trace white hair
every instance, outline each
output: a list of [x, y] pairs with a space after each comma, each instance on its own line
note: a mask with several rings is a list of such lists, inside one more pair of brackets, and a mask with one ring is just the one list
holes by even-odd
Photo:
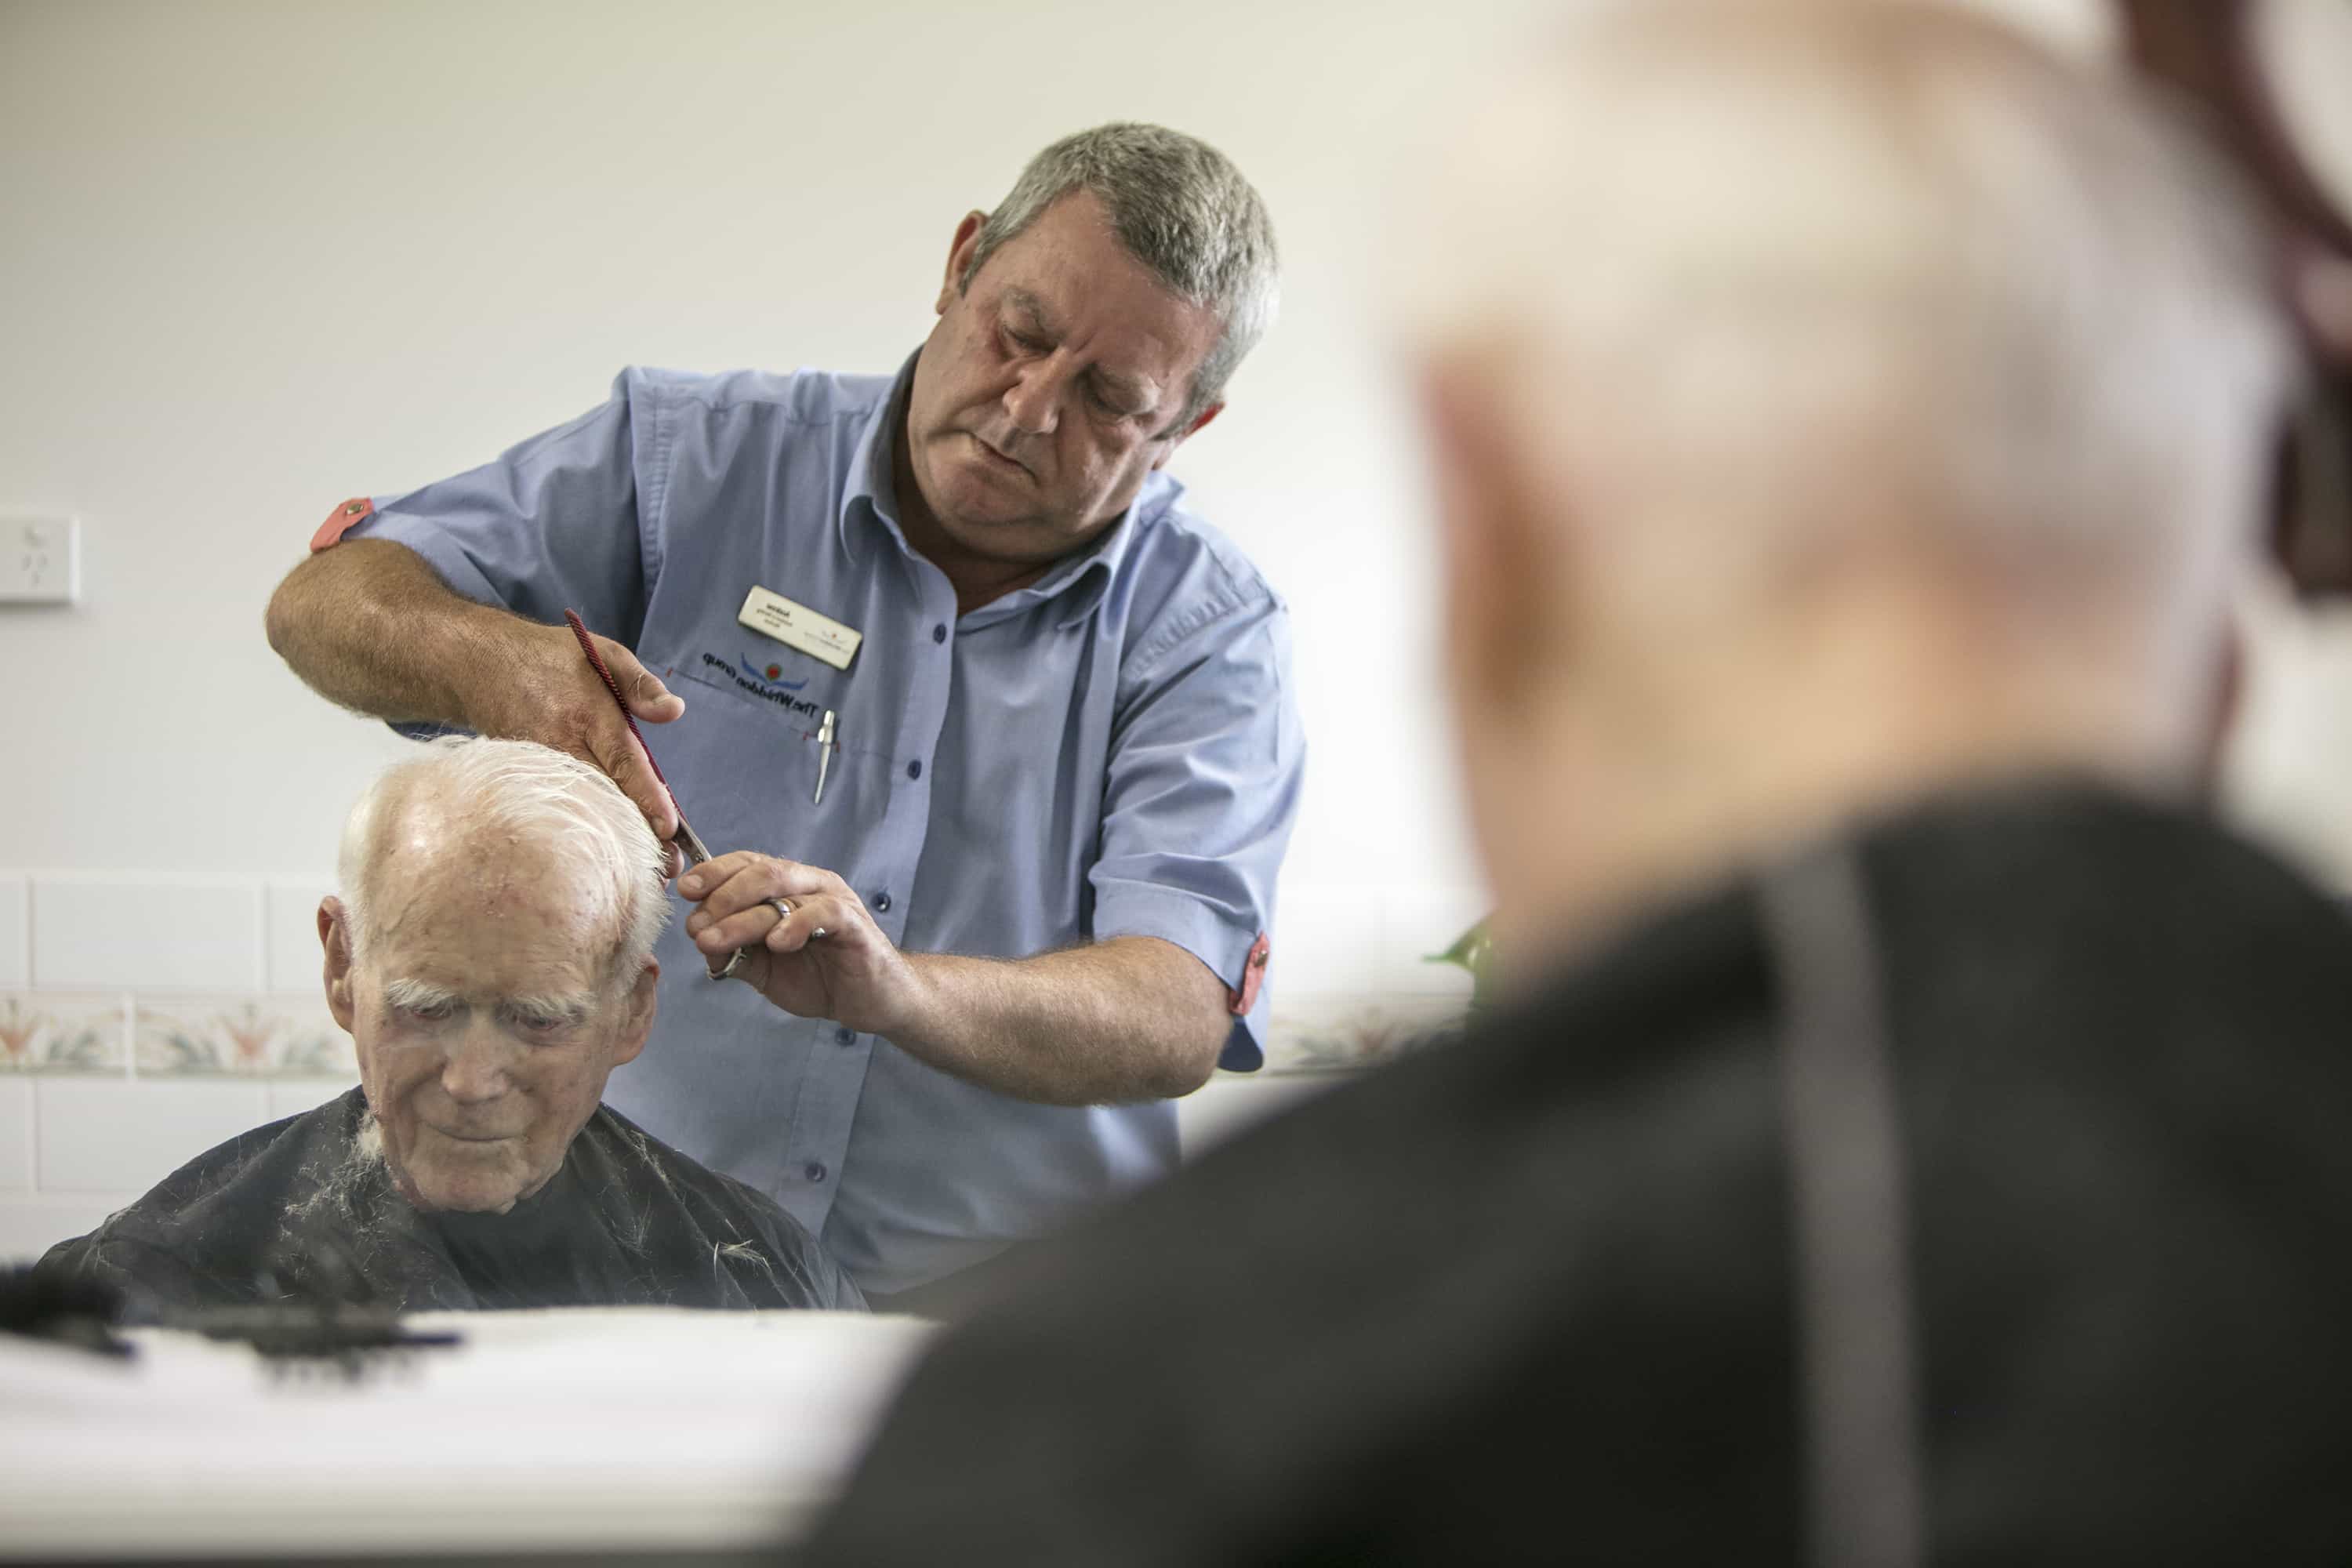
[[605, 773], [571, 756], [534, 742], [450, 736], [427, 743], [421, 755], [394, 764], [380, 775], [352, 807], [342, 833], [338, 863], [340, 890], [355, 957], [368, 941], [377, 871], [391, 833], [420, 801], [430, 799], [471, 838], [485, 835], [516, 845], [530, 844], [543, 848], [551, 866], [568, 874], [613, 938], [607, 981], [634, 984], [669, 916], [662, 847], [640, 811]]
[[1694, 519], [1675, 568], [1762, 567], [1858, 527], [1924, 541], [2024, 580], [2141, 593], [2134, 603], [2220, 614], [2236, 559], [2250, 552], [2292, 356], [2273, 307], [2260, 231], [2220, 162], [2131, 83], [2063, 64], [1990, 20], [1898, 0], [1646, 0], [1588, 10], [1515, 90], [1492, 96], [1444, 171], [1405, 304], [1424, 347], [1484, 353], [1508, 368], [1509, 405], [1532, 448], [1601, 465], [1649, 520]]

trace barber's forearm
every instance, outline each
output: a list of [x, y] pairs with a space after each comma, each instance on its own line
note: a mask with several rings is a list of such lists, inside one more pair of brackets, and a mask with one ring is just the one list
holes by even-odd
[[1192, 953], [1157, 938], [1128, 937], [1018, 961], [908, 953], [918, 980], [908, 1020], [890, 1033], [894, 1043], [937, 1068], [1018, 1099], [1057, 1104], [1107, 1104], [1181, 1096], [1199, 1087], [1213, 1069], [1231, 1026], [1223, 983]]
[[386, 720], [471, 725], [467, 695], [468, 673], [500, 668], [500, 659], [530, 633], [529, 624], [502, 610], [476, 604], [451, 591], [423, 558], [402, 544], [382, 540], [353, 540], [312, 556], [295, 568], [274, 593], [267, 613], [268, 640], [300, 679], [322, 695], [341, 706]]

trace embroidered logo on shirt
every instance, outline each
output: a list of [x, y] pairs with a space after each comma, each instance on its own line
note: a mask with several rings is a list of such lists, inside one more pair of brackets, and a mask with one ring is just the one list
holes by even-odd
[[721, 681], [794, 714], [814, 718], [824, 710], [820, 703], [791, 695], [808, 682], [806, 678], [796, 685], [780, 682], [772, 683], [761, 673], [766, 667], [753, 665], [746, 658], [735, 664], [707, 651], [699, 656], [701, 670], [686, 672], [689, 678], [712, 685]]
[[782, 666], [773, 662], [759, 665], [746, 656], [740, 659], [741, 669], [757, 684], [788, 691], [798, 691], [806, 686], [811, 678], [805, 677], [797, 681], [782, 680]]

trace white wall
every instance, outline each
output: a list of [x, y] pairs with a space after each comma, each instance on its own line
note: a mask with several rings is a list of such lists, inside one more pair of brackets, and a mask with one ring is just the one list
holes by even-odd
[[1353, 292], [1381, 145], [1437, 64], [1527, 7], [1517, 0], [1472, 0], [1433, 29], [1422, 4], [976, 6], [860, 2], [825, 5], [15, 5], [0, 20], [0, 510], [71, 512], [84, 519], [89, 603], [77, 612], [0, 614], [0, 663], [26, 680], [13, 722], [0, 867], [312, 872], [327, 865], [339, 809], [396, 742], [310, 698], [270, 655], [258, 632], [265, 597], [334, 501], [448, 474], [600, 401], [619, 365], [893, 368], [922, 334], [955, 221], [1000, 196], [1029, 153], [1061, 132], [1117, 116], [1161, 119], [1215, 140], [1257, 180], [1275, 211], [1288, 260], [1286, 318], [1236, 384], [1233, 411], [1178, 463], [1208, 514], [1241, 541], [1294, 602], [1317, 774], [1293, 860], [1301, 878], [1354, 877], [1410, 849], [1416, 881], [1469, 880], [1429, 694], [1425, 562], [1396, 413]]
[[[72, 611], [0, 610], [0, 666], [13, 684], [0, 775], [0, 1049], [34, 1017], [115, 1019], [99, 1065], [0, 1084], [0, 1194], [34, 1192], [76, 1219], [212, 1141], [213, 1129], [334, 1086], [279, 1055], [316, 1006], [303, 931], [345, 803], [399, 742], [310, 696], [268, 651], [259, 626], [266, 596], [333, 502], [451, 473], [599, 401], [619, 365], [891, 368], [919, 338], [956, 219], [998, 198], [1027, 155], [1059, 132], [1115, 117], [1159, 119], [1209, 137], [1235, 157], [1271, 202], [1287, 262], [1284, 320], [1236, 383], [1234, 408], [1175, 467], [1291, 599], [1311, 757], [1307, 799], [1286, 877], [1275, 983], [1296, 1033], [1363, 1042], [1385, 1026], [1330, 1022], [1364, 994], [1443, 995], [1451, 982], [1414, 963], [1480, 907], [1432, 678], [1430, 563], [1409, 429], [1360, 290], [1382, 234], [1382, 170], [1467, 62], [1492, 59], [1549, 8], [1538, 0], [1227, 0], [1146, 7], [1079, 0], [834, 0], [822, 4], [0, 4], [0, 512], [77, 514], [85, 527], [86, 603]], [[2282, 621], [2298, 663], [2262, 668], [2243, 793], [2349, 868], [2339, 785], [2352, 754], [2352, 681], [2343, 637]], [[2004, 0], [1997, 5], [2092, 48], [2104, 36], [2092, 0]], [[188, 1017], [218, 1062], [169, 1048], [150, 1017]]]
[[1060, 132], [1112, 118], [1160, 119], [1216, 141], [1252, 174], [1274, 209], [1287, 260], [1285, 318], [1236, 384], [1234, 409], [1177, 464], [1205, 511], [1242, 542], [1292, 600], [1314, 771], [1287, 876], [1275, 981], [1298, 1059], [1328, 1059], [1380, 1035], [1358, 1016], [1363, 993], [1407, 992], [1406, 1015], [1444, 1010], [1457, 984], [1416, 963], [1480, 910], [1431, 689], [1426, 560], [1401, 419], [1355, 292], [1387, 149], [1450, 61], [1468, 60], [1531, 7], [1520, 0], [1473, 0], [1435, 26], [1421, 5], [861, 4], [0, 5], [0, 511], [74, 514], [84, 525], [86, 603], [72, 611], [0, 610], [0, 666], [18, 678], [0, 775], [0, 1072], [14, 1032], [23, 1078], [1, 1086], [0, 1256], [73, 1230], [242, 1122], [338, 1086], [311, 1056], [283, 1054], [316, 1026], [315, 963], [304, 932], [347, 801], [401, 742], [303, 690], [261, 639], [265, 599], [332, 503], [451, 473], [599, 401], [621, 364], [891, 369], [919, 339], [956, 220], [1000, 197], [1026, 157]]

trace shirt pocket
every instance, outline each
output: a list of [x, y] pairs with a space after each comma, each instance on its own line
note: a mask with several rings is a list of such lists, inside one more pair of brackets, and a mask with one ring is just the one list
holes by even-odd
[[[726, 793], [751, 798], [795, 795], [805, 803], [816, 793], [821, 772], [827, 795], [842, 761], [836, 747], [821, 746], [828, 708], [818, 680], [812, 677], [794, 681], [781, 660], [760, 666], [737, 650], [695, 650], [648, 665], [689, 707], [682, 725], [694, 739], [689, 747], [709, 777], [675, 780], [684, 808], [691, 812], [691, 793]], [[647, 732], [658, 753], [657, 730]]]
[[[801, 669], [805, 678], [794, 685], [792, 657], [754, 663], [756, 655], [723, 646], [648, 664], [689, 705], [680, 752], [697, 759], [696, 772], [673, 779], [680, 804], [715, 854], [724, 852], [719, 838], [704, 827], [695, 802], [705, 799], [735, 839], [730, 847], [754, 847], [850, 873], [891, 808], [895, 789], [912, 786], [919, 773], [909, 775], [895, 759], [887, 717], [840, 706], [848, 695], [829, 670]], [[830, 742], [825, 739], [828, 714], [834, 720]]]

